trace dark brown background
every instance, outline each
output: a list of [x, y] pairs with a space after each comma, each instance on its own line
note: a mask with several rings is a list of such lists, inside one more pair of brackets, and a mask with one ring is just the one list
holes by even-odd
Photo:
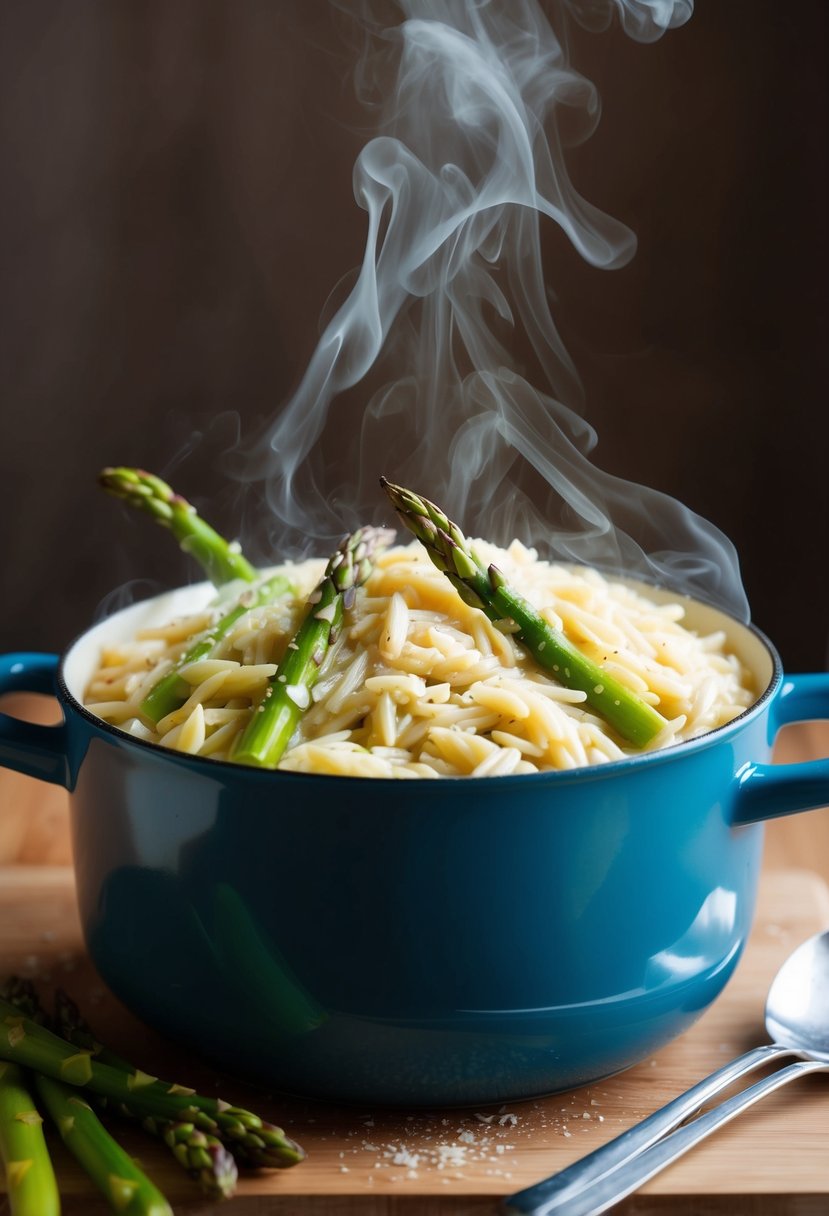
[[[324, 0], [7, 0], [0, 7], [0, 160], [4, 185], [0, 226], [1, 520], [4, 584], [0, 622], [1, 648], [58, 648], [89, 622], [110, 590], [130, 579], [133, 595], [182, 581], [182, 561], [150, 526], [98, 495], [93, 476], [105, 462], [134, 463], [175, 474], [176, 483], [231, 533], [240, 525], [233, 490], [219, 482], [220, 454], [286, 398], [313, 347], [321, 307], [335, 281], [360, 258], [364, 216], [351, 200], [351, 166], [364, 137], [353, 128], [349, 61]], [[597, 135], [569, 158], [581, 192], [637, 231], [641, 248], [632, 266], [610, 274], [588, 268], [556, 244], [554, 275], [561, 329], [585, 381], [590, 419], [599, 431], [598, 462], [617, 473], [668, 491], [720, 525], [738, 545], [756, 622], [778, 641], [789, 669], [823, 668], [827, 642], [827, 84], [825, 62], [829, 8], [822, 0], [706, 0], [689, 24], [650, 48], [632, 44], [617, 31], [574, 38], [574, 63], [599, 84], [605, 110]]]

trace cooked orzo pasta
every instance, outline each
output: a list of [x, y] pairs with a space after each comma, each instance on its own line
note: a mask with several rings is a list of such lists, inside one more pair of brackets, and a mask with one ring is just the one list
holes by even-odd
[[[384, 552], [346, 615], [344, 627], [329, 653], [280, 769], [330, 774], [385, 777], [492, 776], [574, 768], [619, 759], [635, 751], [585, 704], [585, 693], [562, 687], [536, 665], [505, 623], [494, 624], [481, 610], [468, 606], [417, 543]], [[516, 540], [506, 551], [477, 540], [473, 546], [486, 563], [496, 562], [511, 584], [587, 656], [661, 712], [668, 724], [649, 747], [665, 747], [709, 731], [734, 719], [755, 700], [749, 677], [720, 631], [701, 637], [683, 626], [684, 608], [680, 602], [655, 603], [625, 583], [608, 580], [596, 571], [547, 563]], [[105, 647], [84, 701], [95, 714], [139, 737], [191, 754], [231, 760], [234, 741], [260, 703], [306, 609], [306, 600], [323, 572], [325, 561], [311, 560], [282, 567], [296, 593], [242, 615], [206, 656], [180, 669], [191, 692], [185, 703], [152, 726], [141, 719], [140, 705], [150, 690], [216, 618], [209, 610], [140, 632], [133, 642]]]

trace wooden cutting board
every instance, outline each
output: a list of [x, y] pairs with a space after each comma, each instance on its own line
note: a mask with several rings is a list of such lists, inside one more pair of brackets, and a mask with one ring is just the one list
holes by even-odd
[[[308, 1150], [308, 1160], [294, 1170], [246, 1175], [235, 1198], [220, 1207], [229, 1216], [468, 1216], [494, 1212], [497, 1198], [525, 1186], [594, 1149], [732, 1057], [767, 1039], [761, 1022], [765, 992], [779, 965], [799, 942], [829, 924], [829, 890], [817, 876], [801, 870], [765, 873], [755, 927], [739, 969], [723, 996], [687, 1034], [626, 1074], [579, 1091], [497, 1109], [416, 1112], [337, 1108], [265, 1095], [222, 1075], [144, 1028], [103, 988], [85, 954], [75, 907], [71, 870], [64, 867], [0, 867], [0, 977], [16, 971], [66, 988], [82, 1007], [100, 1037], [149, 1072], [253, 1108], [288, 1129]], [[765, 1100], [651, 1182], [618, 1211], [676, 1216], [777, 1216], [782, 1213], [810, 1216], [829, 1213], [829, 1081], [821, 1076], [805, 1079]], [[168, 1196], [177, 1213], [210, 1213], [218, 1206], [203, 1199], [159, 1145], [129, 1124], [118, 1124], [118, 1136]], [[54, 1155], [66, 1212], [95, 1216], [108, 1210], [54, 1137]], [[0, 1190], [0, 1216], [9, 1210]]]

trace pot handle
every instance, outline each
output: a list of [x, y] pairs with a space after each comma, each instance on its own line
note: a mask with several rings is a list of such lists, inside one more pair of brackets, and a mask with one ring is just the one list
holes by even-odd
[[[793, 813], [829, 804], [829, 758], [786, 765], [747, 764], [738, 772], [739, 785], [732, 822], [736, 824], [746, 824]], [[781, 727], [790, 723], [829, 718], [829, 673], [788, 676], [772, 709], [772, 730], [775, 735]]]
[[[0, 712], [0, 766], [68, 788], [69, 780], [65, 722], [55, 726], [45, 726], [27, 722]], [[59, 659], [57, 655], [52, 654], [20, 652], [0, 656], [0, 694], [16, 691], [36, 692], [54, 696], [56, 692], [56, 679]]]

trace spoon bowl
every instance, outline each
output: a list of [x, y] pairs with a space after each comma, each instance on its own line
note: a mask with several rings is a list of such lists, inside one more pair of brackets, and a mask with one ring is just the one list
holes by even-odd
[[829, 931], [814, 936], [798, 947], [783, 964], [769, 990], [765, 1011], [765, 1023], [768, 1034], [774, 1043], [789, 1048], [805, 1057], [829, 1062]]

